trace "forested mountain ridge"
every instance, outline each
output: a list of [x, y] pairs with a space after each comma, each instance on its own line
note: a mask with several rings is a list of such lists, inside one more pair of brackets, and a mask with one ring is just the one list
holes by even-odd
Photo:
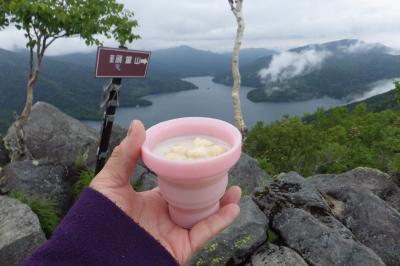
[[[241, 70], [243, 86], [258, 87], [247, 95], [249, 99], [255, 102], [270, 101], [275, 102], [304, 100], [328, 96], [334, 98], [348, 100], [367, 91], [371, 83], [380, 80], [400, 77], [400, 56], [392, 54], [390, 48], [380, 44], [370, 44], [355, 40], [342, 40], [318, 45], [310, 45], [292, 49], [279, 55], [262, 57], [247, 65], [242, 64]], [[227, 72], [215, 77], [214, 81], [227, 84], [231, 84], [231, 75]], [[262, 68], [270, 75], [262, 79], [259, 74]], [[275, 80], [270, 76], [275, 74]]]
[[[201, 50], [186, 46], [180, 46], [176, 47], [152, 51], [149, 67], [148, 76], [167, 76], [181, 78], [199, 76], [213, 76], [221, 72], [229, 71], [231, 64], [231, 53], [219, 53]], [[70, 63], [81, 64], [92, 67], [94, 64], [96, 53], [76, 53], [74, 54], [70, 54], [53, 57], [58, 60]], [[242, 63], [247, 64], [259, 58], [277, 53], [276, 51], [262, 48], [249, 48], [247, 49], [242, 49], [240, 53]]]
[[[34, 101], [46, 101], [56, 106], [68, 114], [80, 119], [97, 119], [101, 118], [101, 113], [99, 109], [103, 85], [106, 83], [106, 79], [94, 79], [94, 66], [88, 66], [90, 60], [84, 56], [76, 59], [82, 58], [82, 63], [69, 63], [50, 56], [44, 59], [43, 65], [40, 78], [38, 82], [35, 86], [34, 95]], [[9, 125], [13, 118], [12, 115], [13, 112], [19, 113], [25, 100], [25, 91], [28, 72], [28, 57], [23, 53], [16, 53], [4, 50], [0, 50], [0, 104], [2, 107], [0, 113], [0, 131], [4, 131]], [[177, 78], [154, 74], [148, 76], [146, 79], [124, 80], [121, 92], [120, 102], [122, 106], [148, 105], [152, 103], [139, 98], [146, 95], [192, 89], [196, 89], [195, 85]]]

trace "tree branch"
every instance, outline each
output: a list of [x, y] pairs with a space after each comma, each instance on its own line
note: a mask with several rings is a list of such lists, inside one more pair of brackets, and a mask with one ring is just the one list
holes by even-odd
[[65, 32], [64, 34], [55, 36], [50, 40], [50, 43], [49, 41], [45, 48], [47, 49], [54, 41], [60, 38], [68, 36], [67, 35]]

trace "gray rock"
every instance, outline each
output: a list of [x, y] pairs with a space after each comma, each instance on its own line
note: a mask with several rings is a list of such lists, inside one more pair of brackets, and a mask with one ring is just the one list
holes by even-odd
[[135, 190], [140, 192], [150, 190], [158, 186], [157, 181], [157, 177], [148, 169], [139, 162], [136, 166], [133, 174], [130, 179], [131, 180], [131, 184], [134, 186]]
[[0, 179], [0, 193], [17, 192], [23, 192], [27, 199], [36, 198], [45, 198], [53, 200], [61, 214], [65, 212], [69, 206], [72, 198], [72, 180], [69, 181], [67, 168], [61, 165], [47, 162], [23, 161], [15, 161], [17, 162], [12, 162], [4, 168], [3, 175]]
[[363, 189], [357, 189], [350, 187], [345, 188], [338, 188], [327, 191], [328, 198], [337, 209], [334, 213], [337, 218], [348, 228], [349, 228], [360, 242], [374, 250], [388, 266], [398, 266], [400, 262], [400, 213], [391, 207], [385, 202], [370, 191]]
[[[330, 213], [330, 209], [323, 197], [313, 186], [306, 186], [302, 183], [297, 181], [303, 181], [297, 176], [293, 178], [282, 176], [275, 180], [266, 187], [262, 189], [259, 188], [253, 192], [253, 198], [270, 220], [273, 220], [275, 214], [283, 209], [296, 207], [297, 208], [301, 208], [314, 213]], [[285, 180], [292, 180], [289, 182]]]
[[265, 245], [255, 252], [251, 259], [251, 263], [248, 265], [255, 266], [309, 266], [300, 255], [293, 250], [284, 246], [279, 246], [269, 243]]
[[142, 182], [141, 187], [139, 191], [145, 191], [150, 190], [158, 186], [157, 179], [157, 178], [154, 174], [150, 173], [149, 173], [142, 176]]
[[130, 178], [131, 183], [134, 185], [142, 182], [142, 176], [149, 173], [149, 169], [148, 169], [142, 165], [141, 164], [137, 164], [136, 166], [133, 174]]
[[[120, 144], [120, 143], [125, 137], [127, 133], [127, 129], [121, 127], [117, 124], [113, 124], [112, 132], [109, 145], [108, 156], [110, 156], [114, 148]], [[89, 168], [95, 168], [97, 159], [97, 153], [98, 143], [95, 143], [95, 145], [91, 146], [88, 153], [88, 156], [86, 164]], [[99, 140], [100, 138], [100, 130], [96, 136]]]
[[0, 139], [0, 167], [3, 166], [4, 166], [9, 163], [10, 159], [8, 153], [8, 152], [5, 147], [2, 139]]
[[345, 238], [334, 229], [328, 227], [321, 223], [309, 213], [301, 209], [292, 208], [284, 210], [275, 216], [273, 223], [274, 228], [279, 231], [285, 242], [290, 247], [295, 250], [312, 265], [322, 265], [326, 266], [333, 265], [369, 266], [386, 265], [371, 249], [362, 245], [352, 238]]
[[241, 187], [243, 194], [247, 195], [251, 193], [256, 187], [264, 185], [265, 180], [268, 178], [267, 174], [259, 167], [257, 162], [255, 159], [244, 153], [242, 153], [241, 157], [235, 166], [230, 170], [229, 175], [229, 185], [237, 185]]
[[[71, 166], [83, 160], [90, 155], [86, 154], [91, 150], [91, 147], [96, 146], [98, 141], [98, 136], [95, 130], [81, 123], [77, 120], [65, 114], [58, 109], [51, 105], [43, 102], [38, 102], [32, 107], [32, 112], [23, 128], [26, 147], [28, 155], [37, 160], [45, 160], [59, 163]], [[6, 147], [11, 150], [11, 158], [17, 159], [20, 155], [18, 150], [16, 129], [14, 124], [9, 130], [5, 138]]]
[[275, 178], [283, 182], [289, 183], [293, 183], [302, 184], [305, 180], [306, 179], [297, 173], [295, 172], [291, 172], [287, 173], [282, 173], [280, 174]]
[[268, 221], [263, 213], [259, 209], [249, 196], [246, 196], [241, 198], [240, 205], [241, 211], [240, 215], [235, 222], [214, 239], [210, 241], [204, 249], [192, 259], [189, 265], [198, 266], [204, 265], [213, 266], [238, 264], [244, 262], [246, 258], [252, 254], [256, 248], [266, 241], [266, 233], [268, 225]]
[[321, 191], [328, 190], [332, 188], [352, 187], [353, 188], [363, 188], [371, 191], [379, 197], [387, 202], [398, 211], [400, 211], [400, 189], [393, 181], [390, 176], [378, 170], [364, 167], [360, 167], [345, 173], [337, 175], [318, 175], [307, 178], [307, 184], [314, 186]]
[[0, 261], [1, 265], [13, 266], [19, 264], [32, 254], [34, 250], [41, 246], [46, 241], [45, 236], [41, 228], [37, 217], [27, 205], [23, 204], [17, 200], [9, 198], [5, 196], [0, 196]]

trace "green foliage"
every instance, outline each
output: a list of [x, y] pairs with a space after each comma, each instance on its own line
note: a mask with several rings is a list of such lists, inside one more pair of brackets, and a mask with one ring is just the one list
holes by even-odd
[[88, 156], [89, 156], [90, 146], [86, 146], [77, 157], [75, 161], [74, 162], [74, 168], [77, 169], [81, 169], [85, 167], [87, 162]]
[[0, 25], [14, 25], [16, 28], [25, 32], [28, 39], [27, 43], [27, 47], [34, 47], [37, 45], [50, 44], [54, 38], [78, 36], [84, 40], [87, 45], [101, 45], [100, 36], [104, 36], [108, 38], [113, 38], [119, 41], [121, 45], [139, 38], [132, 31], [137, 25], [137, 21], [132, 19], [133, 13], [124, 9], [123, 4], [119, 4], [114, 0], [89, 0], [85, 1], [75, 0], [64, 1], [54, 0], [38, 0], [34, 1], [24, 0], [8, 0], [1, 3], [0, 8]]
[[27, 199], [22, 192], [13, 192], [8, 195], [9, 196], [16, 199], [28, 205], [37, 216], [40, 222], [42, 228], [47, 238], [50, 238], [53, 232], [59, 223], [60, 221], [60, 217], [55, 207], [55, 203], [51, 200], [48, 199], [38, 198]]
[[278, 241], [279, 239], [280, 241], [280, 237], [278, 233], [271, 229], [268, 229], [267, 234], [267, 238], [269, 242], [274, 243]]
[[94, 177], [95, 176], [95, 172], [94, 169], [85, 169], [87, 170], [82, 170], [80, 171], [76, 182], [74, 183], [73, 188], [73, 195], [75, 199], [77, 199], [84, 188], [88, 187], [91, 181]]
[[400, 104], [400, 81], [396, 81], [394, 82], [395, 86], [395, 90], [397, 103]]
[[299, 118], [285, 118], [270, 125], [266, 125], [260, 122], [251, 130], [245, 143], [245, 150], [251, 155], [257, 158], [261, 166], [269, 173], [274, 175], [283, 172], [296, 171], [305, 176], [321, 173], [337, 173], [349, 170], [359, 166], [373, 167], [394, 174], [400, 173], [400, 113], [392, 110], [385, 111], [377, 113], [369, 112], [365, 104], [360, 104], [350, 111], [344, 107], [338, 107], [327, 111], [320, 109], [313, 115], [313, 119], [306, 122]]

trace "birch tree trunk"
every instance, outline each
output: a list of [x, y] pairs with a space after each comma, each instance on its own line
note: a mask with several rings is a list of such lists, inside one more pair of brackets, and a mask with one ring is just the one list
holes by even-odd
[[232, 11], [236, 19], [238, 25], [232, 57], [232, 75], [233, 79], [232, 98], [234, 113], [235, 125], [244, 137], [246, 133], [246, 129], [243, 117], [241, 108], [240, 97], [241, 77], [239, 67], [239, 55], [245, 28], [245, 25], [243, 17], [242, 10], [243, 0], [228, 0]]

